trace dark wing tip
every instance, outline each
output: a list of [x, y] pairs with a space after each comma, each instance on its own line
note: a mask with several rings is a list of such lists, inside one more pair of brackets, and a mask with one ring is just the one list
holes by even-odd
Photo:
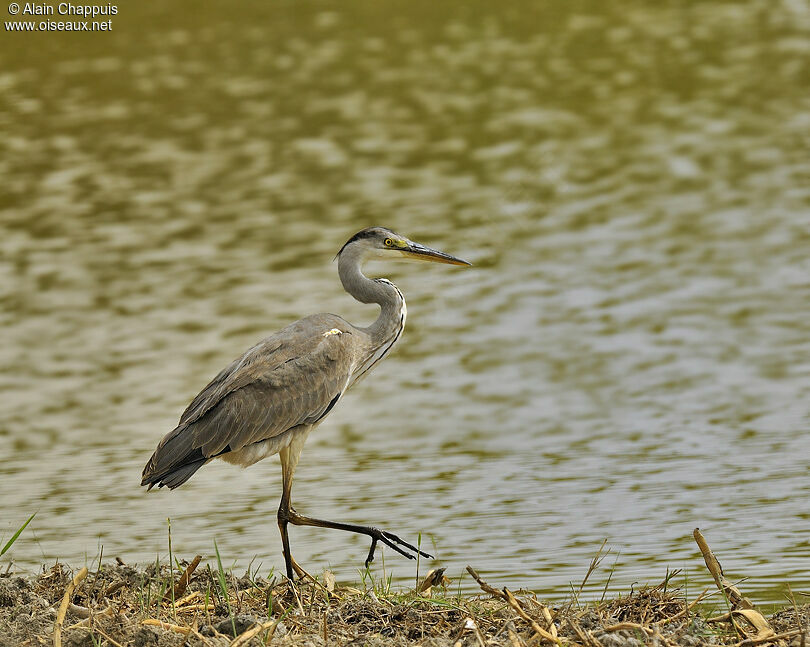
[[156, 484], [159, 488], [166, 486], [173, 489], [183, 484], [201, 467], [206, 463], [208, 459], [200, 448], [195, 448], [190, 451], [182, 451], [178, 455], [177, 449], [182, 449], [170, 441], [176, 440], [176, 436], [165, 439], [159, 445], [146, 465], [142, 473], [141, 486], [147, 486], [147, 491], [151, 490]]
[[172, 490], [178, 487], [188, 481], [194, 473], [204, 465], [207, 459], [203, 458], [198, 460], [187, 463], [175, 468], [170, 471], [163, 474], [158, 477], [154, 477], [151, 483], [150, 488], [156, 483], [160, 489], [165, 486]]

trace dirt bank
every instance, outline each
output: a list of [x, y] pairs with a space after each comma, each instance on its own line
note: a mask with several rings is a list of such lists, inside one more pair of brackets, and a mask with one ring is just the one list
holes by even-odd
[[201, 565], [184, 582], [183, 571], [192, 569], [183, 561], [172, 572], [166, 564], [140, 568], [120, 563], [106, 564], [93, 573], [57, 564], [34, 577], [0, 576], [0, 646], [34, 645], [167, 647], [184, 645], [199, 646], [317, 645], [463, 647], [575, 644], [590, 647], [636, 647], [643, 644], [669, 646], [776, 644], [785, 647], [803, 647], [810, 616], [810, 607], [790, 607], [762, 620], [767, 624], [761, 627], [756, 612], [736, 611], [732, 619], [712, 619], [729, 609], [724, 597], [710, 592], [690, 600], [668, 579], [657, 586], [642, 588], [624, 596], [590, 603], [580, 602], [574, 594], [567, 603], [548, 606], [530, 592], [511, 592], [479, 579], [482, 595], [461, 597], [444, 588], [441, 573], [422, 584], [423, 591], [390, 591], [384, 584], [369, 582], [356, 586], [342, 586], [327, 572], [316, 578], [304, 577], [292, 585], [281, 577], [268, 581], [249, 572], [240, 577]]

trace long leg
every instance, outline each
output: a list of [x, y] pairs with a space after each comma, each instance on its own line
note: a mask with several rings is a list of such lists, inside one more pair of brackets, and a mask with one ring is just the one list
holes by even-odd
[[285, 561], [286, 572], [288, 579], [293, 580], [292, 560], [289, 541], [287, 525], [288, 525], [289, 499], [287, 495], [286, 500], [283, 496], [277, 515], [279, 528], [282, 540], [283, 554]]
[[373, 561], [377, 543], [381, 542], [409, 559], [416, 557], [399, 546], [404, 547], [427, 558], [432, 558], [432, 556], [403, 540], [395, 534], [372, 527], [331, 521], [307, 517], [298, 514], [291, 505], [291, 491], [293, 478], [303, 446], [309, 432], [307, 428], [294, 436], [289, 446], [279, 452], [282, 468], [282, 496], [277, 515], [278, 524], [281, 536], [287, 576], [291, 581], [294, 577], [293, 562], [291, 554], [288, 533], [288, 524], [329, 528], [368, 535], [372, 541], [365, 563], [366, 567]]
[[279, 452], [282, 469], [282, 496], [277, 514], [277, 519], [282, 541], [283, 553], [285, 561], [285, 566], [288, 579], [293, 580], [294, 574], [287, 526], [290, 521], [290, 513], [291, 509], [290, 500], [293, 477], [305, 441], [310, 429], [305, 429], [293, 436], [290, 444]]

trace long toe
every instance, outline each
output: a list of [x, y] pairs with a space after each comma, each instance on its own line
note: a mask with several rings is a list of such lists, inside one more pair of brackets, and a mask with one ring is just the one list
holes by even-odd
[[416, 557], [405, 550], [400, 546], [402, 546], [427, 558], [432, 558], [432, 556], [418, 549], [392, 533], [381, 531], [375, 528], [374, 531], [379, 534], [377, 538], [382, 542], [400, 554], [410, 559], [416, 559]]
[[373, 562], [374, 558], [375, 551], [378, 539], [376, 537], [372, 537], [371, 545], [369, 550], [368, 555], [365, 561], [365, 566], [367, 569], [372, 562]]
[[382, 531], [383, 536], [419, 554], [424, 557], [432, 559], [433, 556], [425, 552], [405, 541], [396, 535], [392, 533], [386, 531]]

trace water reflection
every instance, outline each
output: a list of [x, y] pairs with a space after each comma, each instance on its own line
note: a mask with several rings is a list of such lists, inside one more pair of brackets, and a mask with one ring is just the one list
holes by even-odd
[[[690, 530], [699, 525], [720, 554], [729, 577], [747, 576], [746, 593], [762, 601], [778, 599], [781, 582], [807, 587], [805, 498], [810, 358], [808, 312], [808, 79], [810, 15], [800, 3], [517, 3], [504, 10], [479, 2], [356, 4], [338, 9], [247, 2], [237, 15], [223, 5], [128, 7], [112, 39], [3, 41], [0, 103], [0, 327], [1, 436], [10, 450], [0, 467], [4, 533], [39, 509], [27, 540], [16, 544], [12, 557], [24, 568], [57, 558], [78, 564], [102, 543], [106, 554], [144, 561], [165, 550], [165, 517], [171, 516], [176, 551], [211, 554], [213, 536], [229, 558], [281, 565], [274, 513], [279, 493], [277, 464], [268, 460], [246, 472], [213, 463], [178, 492], [147, 495], [137, 488], [140, 470], [154, 444], [201, 386], [223, 365], [260, 337], [312, 311], [338, 312], [360, 324], [375, 315], [342, 293], [331, 258], [351, 232], [379, 223], [476, 262], [477, 270], [460, 274], [404, 265], [389, 272], [408, 298], [409, 322], [397, 352], [348, 398], [310, 440], [297, 475], [295, 497], [302, 512], [380, 524], [411, 538], [420, 529], [455, 575], [469, 562], [492, 580], [561, 596], [581, 576], [604, 537], [616, 551], [615, 588], [681, 567], [703, 577]], [[314, 570], [327, 565], [352, 580], [367, 550], [362, 539], [309, 529], [292, 529], [296, 556]], [[409, 582], [413, 565], [389, 558], [385, 567]]]

